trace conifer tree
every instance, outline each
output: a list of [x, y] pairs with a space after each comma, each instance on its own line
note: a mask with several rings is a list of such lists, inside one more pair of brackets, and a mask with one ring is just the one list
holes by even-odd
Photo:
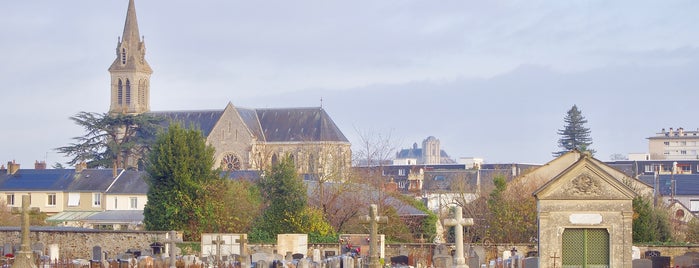
[[565, 124], [563, 129], [559, 129], [557, 133], [561, 136], [558, 142], [558, 147], [562, 149], [561, 151], [553, 152], [553, 156], [556, 157], [560, 156], [572, 150], [577, 149], [581, 151], [586, 151], [594, 154], [595, 151], [589, 148], [592, 143], [592, 139], [590, 136], [590, 129], [584, 126], [588, 122], [575, 104], [573, 107], [569, 110], [564, 118], [564, 122]]

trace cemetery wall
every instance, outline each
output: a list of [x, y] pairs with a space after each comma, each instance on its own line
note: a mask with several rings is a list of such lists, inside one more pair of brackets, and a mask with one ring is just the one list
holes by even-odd
[[683, 255], [688, 252], [699, 252], [699, 245], [683, 246], [652, 246], [636, 245], [640, 250], [642, 257], [645, 251], [659, 251], [661, 256], [679, 256]]
[[[49, 244], [58, 244], [60, 257], [61, 258], [77, 259], [75, 258], [92, 259], [93, 246], [100, 246], [103, 252], [107, 253], [109, 258], [116, 258], [117, 254], [124, 253], [130, 249], [134, 249], [143, 251], [150, 250], [149, 245], [157, 241], [161, 241], [165, 240], [166, 232], [150, 231], [107, 231], [91, 230], [69, 231], [42, 230], [38, 231], [32, 230], [30, 234], [30, 240], [32, 245], [43, 244], [44, 254], [47, 254]], [[21, 243], [21, 233], [18, 227], [16, 230], [0, 230], [0, 238], [3, 244], [10, 244], [18, 247]]]

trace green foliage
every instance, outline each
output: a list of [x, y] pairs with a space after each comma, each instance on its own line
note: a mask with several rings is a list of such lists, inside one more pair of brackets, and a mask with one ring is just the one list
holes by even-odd
[[569, 110], [564, 118], [564, 129], [558, 130], [558, 135], [562, 136], [558, 141], [558, 147], [563, 150], [555, 152], [552, 155], [556, 157], [575, 149], [582, 151], [587, 151], [593, 154], [596, 151], [589, 148], [592, 143], [592, 139], [590, 136], [590, 129], [584, 126], [588, 122], [577, 107], [575, 104], [570, 110]]
[[634, 213], [633, 218], [633, 228], [632, 235], [634, 243], [665, 242], [668, 242], [673, 240], [667, 212], [661, 208], [655, 208], [650, 200], [639, 196], [633, 199], [633, 209]]
[[223, 179], [219, 180], [213, 180], [204, 186], [207, 200], [209, 200], [206, 204], [213, 212], [211, 232], [230, 233], [246, 233], [252, 230], [252, 226], [255, 218], [259, 217], [261, 208], [261, 200], [259, 191], [253, 183], [243, 180], [234, 180]]
[[529, 243], [533, 237], [537, 237], [536, 214], [536, 204], [535, 200], [531, 195], [532, 189], [527, 185], [520, 185], [513, 181], [511, 189], [508, 189], [508, 185], [504, 176], [499, 175], [494, 177], [494, 182], [495, 188], [490, 194], [486, 203], [490, 213], [488, 217], [488, 236], [496, 242], [501, 243]]
[[685, 239], [686, 242], [695, 244], [699, 244], [699, 220], [696, 219], [698, 218], [693, 218], [687, 225], [687, 231]]
[[217, 205], [207, 194], [206, 185], [221, 180], [216, 171], [212, 170], [214, 162], [214, 148], [206, 144], [203, 136], [199, 130], [185, 130], [177, 124], [171, 124], [166, 133], [160, 134], [148, 158], [147, 167], [149, 188], [148, 193], [148, 201], [144, 209], [144, 223], [147, 230], [183, 230], [184, 240], [198, 240], [201, 232], [207, 230], [214, 230], [218, 228], [215, 214]]
[[[411, 232], [414, 238], [433, 238], [436, 234], [436, 228], [438, 220], [438, 216], [433, 212], [428, 209], [424, 203], [408, 195], [399, 194], [394, 196], [405, 203], [410, 205], [423, 212], [428, 215], [420, 220], [418, 228], [411, 228]], [[412, 226], [412, 224], [409, 225]]]
[[298, 175], [293, 160], [288, 156], [282, 159], [277, 165], [272, 166], [267, 176], [260, 179], [258, 186], [262, 195], [266, 207], [258, 224], [253, 229], [250, 235], [250, 241], [273, 241], [277, 234], [290, 233], [305, 233], [320, 237], [334, 235], [334, 230], [326, 220], [320, 210], [311, 208], [307, 206], [307, 193], [306, 186]]
[[86, 131], [85, 136], [74, 137], [75, 142], [67, 146], [56, 148], [58, 152], [72, 158], [67, 164], [74, 165], [81, 162], [86, 162], [89, 167], [98, 167], [137, 168], [133, 164], [138, 159], [144, 159], [147, 155], [151, 145], [155, 139], [161, 119], [148, 114], [116, 114], [81, 112], [69, 118]]

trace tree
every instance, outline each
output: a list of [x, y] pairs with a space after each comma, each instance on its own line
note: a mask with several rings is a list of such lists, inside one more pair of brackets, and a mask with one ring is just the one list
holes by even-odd
[[307, 207], [307, 191], [303, 182], [296, 172], [296, 168], [292, 158], [286, 155], [278, 164], [272, 166], [270, 170], [259, 180], [258, 185], [264, 201], [265, 209], [258, 224], [254, 227], [250, 236], [250, 240], [263, 242], [276, 240], [276, 234], [291, 233], [308, 233], [314, 236], [326, 236], [333, 232], [332, 227], [327, 223], [319, 210], [314, 209]]
[[488, 220], [488, 236], [498, 243], [530, 243], [531, 239], [537, 236], [536, 213], [536, 203], [535, 198], [530, 194], [536, 189], [535, 185], [521, 181], [511, 181], [509, 187], [504, 176], [499, 175], [494, 177], [494, 182], [495, 188], [490, 194], [487, 201], [487, 206], [489, 211]]
[[172, 124], [165, 133], [159, 135], [150, 153], [146, 166], [149, 177], [148, 182], [150, 187], [147, 194], [148, 201], [144, 209], [144, 223], [147, 230], [182, 230], [185, 239], [198, 240], [200, 233], [205, 230], [213, 230], [218, 229], [215, 213], [219, 204], [208, 195], [206, 185], [218, 183], [221, 179], [217, 171], [212, 169], [214, 162], [214, 148], [206, 144], [204, 137], [199, 130], [185, 130], [177, 124]]
[[85, 136], [74, 137], [75, 142], [67, 146], [56, 148], [58, 152], [73, 158], [67, 163], [73, 165], [85, 161], [88, 167], [136, 168], [139, 159], [143, 159], [147, 156], [150, 146], [154, 142], [161, 119], [148, 114], [116, 114], [112, 115], [105, 113], [80, 112], [70, 118], [78, 125], [84, 128], [86, 132]]
[[672, 241], [673, 238], [666, 209], [654, 207], [650, 199], [638, 196], [632, 200], [634, 214], [633, 217], [633, 224], [632, 237], [634, 243], [649, 242], [665, 242]]
[[563, 129], [559, 129], [557, 133], [562, 137], [558, 141], [558, 147], [562, 149], [561, 151], [553, 152], [553, 156], [558, 157], [572, 150], [577, 149], [581, 151], [587, 151], [593, 154], [596, 152], [588, 147], [592, 144], [592, 139], [590, 136], [590, 129], [584, 126], [588, 122], [577, 107], [575, 104], [570, 110], [569, 110], [564, 118], [564, 122], [565, 124]]

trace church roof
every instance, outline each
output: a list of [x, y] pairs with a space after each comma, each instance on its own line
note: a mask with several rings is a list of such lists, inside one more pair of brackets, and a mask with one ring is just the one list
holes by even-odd
[[208, 136], [211, 131], [220, 118], [223, 113], [223, 110], [194, 110], [192, 111], [168, 111], [150, 112], [151, 115], [162, 117], [166, 119], [162, 124], [166, 127], [173, 122], [178, 122], [185, 128], [195, 128], [201, 130], [204, 136]]
[[[299, 141], [316, 142], [320, 141], [335, 142], [349, 142], [328, 114], [321, 108], [287, 108], [261, 109], [239, 108], [235, 109], [252, 134], [260, 141], [275, 142], [295, 142]], [[201, 130], [204, 136], [208, 136], [223, 114], [223, 110], [195, 110], [193, 111], [172, 111], [150, 112], [155, 116], [164, 116], [167, 120], [163, 123], [165, 127], [172, 122], [179, 122], [186, 128], [194, 127]]]
[[328, 114], [321, 108], [286, 108], [282, 109], [257, 109], [257, 115], [265, 137], [268, 142], [310, 141], [333, 141], [348, 142], [348, 140], [335, 124]]

